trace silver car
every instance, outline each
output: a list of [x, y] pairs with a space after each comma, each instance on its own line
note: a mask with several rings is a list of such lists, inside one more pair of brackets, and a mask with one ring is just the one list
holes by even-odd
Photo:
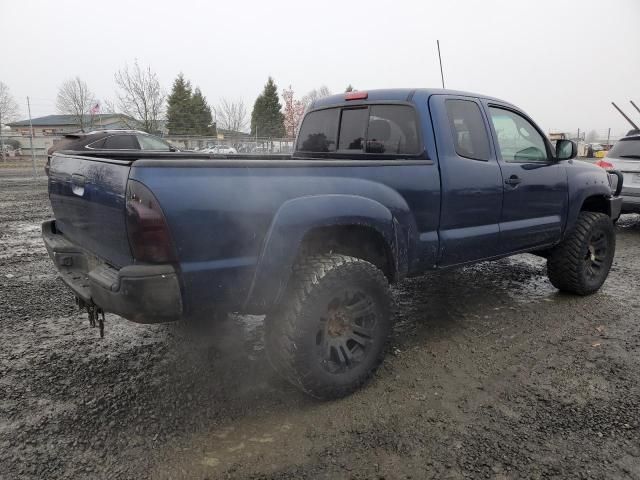
[[632, 134], [621, 139], [611, 148], [606, 157], [595, 163], [608, 170], [614, 169], [622, 173], [624, 180], [621, 194], [623, 198], [622, 213], [640, 213], [640, 132], [636, 133]]

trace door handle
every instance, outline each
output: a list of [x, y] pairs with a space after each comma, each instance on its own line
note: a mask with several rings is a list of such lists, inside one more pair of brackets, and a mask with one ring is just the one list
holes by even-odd
[[505, 180], [505, 184], [516, 186], [522, 182], [522, 180], [516, 175], [512, 175], [507, 179]]

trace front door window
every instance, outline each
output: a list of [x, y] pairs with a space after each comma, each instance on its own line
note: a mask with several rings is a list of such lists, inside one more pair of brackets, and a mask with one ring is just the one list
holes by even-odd
[[509, 163], [527, 163], [536, 162], [545, 163], [549, 161], [545, 140], [535, 127], [527, 120], [523, 117], [513, 112], [502, 108], [490, 107], [490, 115], [496, 134], [500, 153], [503, 161]]

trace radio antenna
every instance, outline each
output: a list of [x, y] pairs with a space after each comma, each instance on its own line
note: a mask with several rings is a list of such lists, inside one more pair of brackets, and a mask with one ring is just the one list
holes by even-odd
[[443, 72], [442, 64], [441, 53], [440, 49], [439, 40], [437, 40], [437, 46], [439, 61], [441, 75], [442, 87], [444, 90], [445, 86]]

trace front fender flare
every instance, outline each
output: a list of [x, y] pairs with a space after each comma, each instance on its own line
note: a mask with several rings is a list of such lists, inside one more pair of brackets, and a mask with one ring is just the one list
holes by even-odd
[[244, 307], [247, 312], [262, 313], [276, 303], [284, 292], [294, 263], [305, 235], [314, 229], [323, 227], [352, 225], [363, 226], [374, 229], [382, 236], [389, 247], [397, 269], [398, 248], [397, 223], [389, 209], [380, 203], [368, 198], [354, 195], [332, 194], [327, 195], [299, 197], [285, 202], [277, 212], [266, 235], [254, 276]]
[[[609, 200], [612, 196], [612, 192], [607, 175], [602, 169], [603, 175], [594, 176], [592, 171], [586, 171], [570, 179], [569, 190], [570, 194], [569, 199], [569, 210], [567, 216], [567, 222], [565, 227], [564, 234], [572, 230], [577, 220], [583, 205], [588, 198], [595, 197], [601, 197], [605, 200]], [[608, 210], [607, 214], [611, 216], [615, 213]]]

